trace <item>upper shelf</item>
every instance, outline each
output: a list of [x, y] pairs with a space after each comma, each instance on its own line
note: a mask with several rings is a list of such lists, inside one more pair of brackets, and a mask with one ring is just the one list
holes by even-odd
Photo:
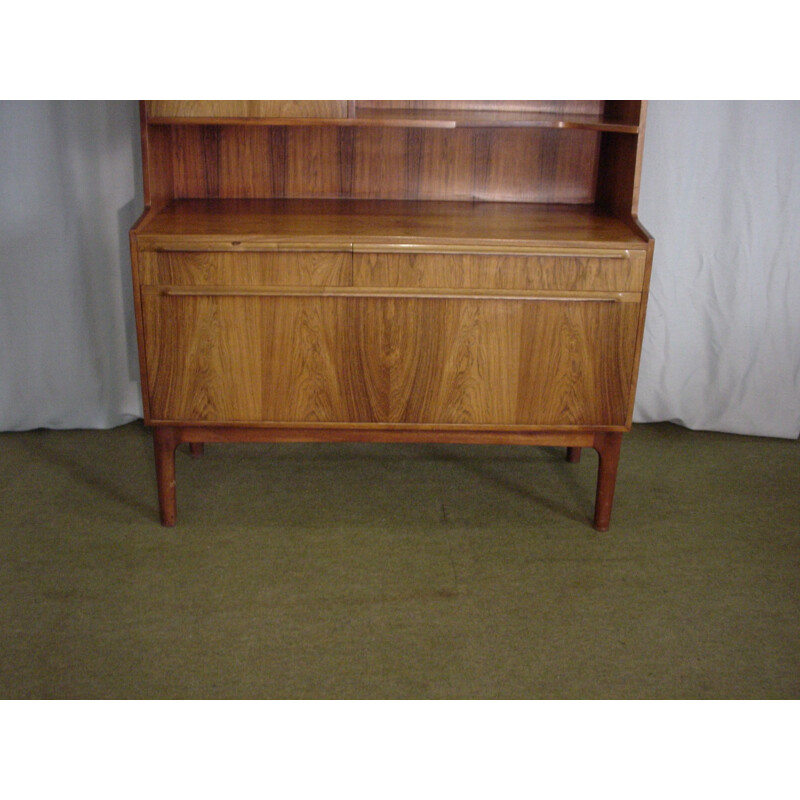
[[[341, 104], [315, 102], [312, 113], [292, 114], [297, 106], [278, 109], [278, 113], [252, 114], [253, 107], [243, 107], [245, 112], [240, 114], [233, 101], [210, 101], [207, 105], [214, 114], [204, 114], [202, 101], [159, 101], [152, 104], [148, 123], [159, 125], [343, 126], [403, 127], [416, 128], [542, 128], [599, 131], [633, 134], [640, 132], [638, 124], [619, 117], [614, 108], [603, 110], [601, 102], [565, 104], [552, 110], [545, 102], [540, 109], [532, 110], [521, 104], [508, 103], [508, 109], [502, 107], [502, 101], [494, 102], [491, 108], [434, 108], [432, 102], [418, 104], [424, 107], [399, 107], [395, 104], [377, 105], [360, 105], [358, 101]], [[182, 102], [191, 103], [190, 113], [183, 113]], [[170, 114], [171, 107], [182, 112]], [[238, 113], [229, 113], [234, 107]]]
[[454, 128], [463, 127], [525, 127], [568, 128], [601, 131], [612, 131], [626, 133], [638, 133], [638, 126], [608, 120], [598, 114], [568, 114], [551, 112], [498, 111], [467, 110], [463, 111], [411, 110], [401, 111], [390, 109], [376, 109], [366, 108], [357, 110], [356, 115], [351, 121], [356, 124], [441, 126]]

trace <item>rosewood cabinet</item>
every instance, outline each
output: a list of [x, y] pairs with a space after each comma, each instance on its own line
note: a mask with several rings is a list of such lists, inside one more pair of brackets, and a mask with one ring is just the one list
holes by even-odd
[[631, 422], [654, 242], [635, 217], [646, 106], [637, 101], [153, 101], [141, 103], [145, 212], [130, 233], [145, 422], [153, 427], [161, 520], [165, 526], [176, 523], [174, 448], [185, 441], [198, 456], [205, 441], [410, 441], [560, 445], [574, 462], [586, 446], [600, 453], [594, 524], [601, 531], [609, 525], [621, 439]]

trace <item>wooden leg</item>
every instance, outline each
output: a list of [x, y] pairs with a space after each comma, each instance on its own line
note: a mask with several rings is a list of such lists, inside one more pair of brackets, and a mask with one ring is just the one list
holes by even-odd
[[177, 516], [175, 466], [175, 452], [178, 442], [174, 429], [167, 427], [157, 426], [153, 430], [156, 473], [161, 525], [171, 527], [175, 525]]
[[569, 463], [579, 463], [581, 458], [581, 447], [567, 447], [567, 454], [566, 458]]
[[609, 529], [622, 437], [622, 433], [600, 433], [595, 435], [593, 446], [599, 456], [599, 462], [594, 521], [594, 526], [597, 531], [604, 532]]
[[203, 456], [204, 452], [204, 444], [201, 442], [193, 442], [189, 444], [190, 453], [193, 458], [199, 458]]

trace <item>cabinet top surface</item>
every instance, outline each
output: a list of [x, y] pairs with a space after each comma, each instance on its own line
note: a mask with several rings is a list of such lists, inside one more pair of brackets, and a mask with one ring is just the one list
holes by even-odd
[[210, 199], [183, 199], [172, 201], [158, 213], [147, 217], [137, 226], [136, 233], [143, 242], [169, 239], [173, 246], [180, 240], [237, 240], [275, 245], [290, 240], [334, 247], [345, 247], [355, 244], [397, 244], [485, 246], [534, 246], [540, 243], [551, 245], [612, 247], [647, 247], [647, 238], [617, 218], [604, 214], [591, 206], [543, 205], [524, 203], [348, 200]]

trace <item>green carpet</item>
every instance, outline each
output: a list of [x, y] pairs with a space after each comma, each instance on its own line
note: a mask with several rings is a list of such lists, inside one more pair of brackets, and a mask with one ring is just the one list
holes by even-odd
[[178, 452], [178, 526], [168, 531], [158, 524], [150, 433], [139, 422], [110, 431], [42, 431], [0, 434], [0, 698], [800, 698], [800, 442], [693, 432], [671, 425], [639, 425], [624, 439], [611, 532], [599, 535], [591, 526], [597, 456], [587, 449], [579, 466], [566, 463], [563, 450], [539, 448], [385, 445], [207, 445], [205, 457], [193, 461], [184, 445]]

